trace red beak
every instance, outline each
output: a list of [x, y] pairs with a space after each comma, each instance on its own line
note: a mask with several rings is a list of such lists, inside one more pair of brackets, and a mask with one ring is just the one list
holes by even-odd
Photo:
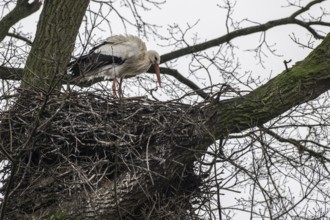
[[156, 73], [158, 82], [160, 87], [161, 87], [161, 83], [160, 72], [159, 65], [158, 64], [154, 64], [154, 68]]

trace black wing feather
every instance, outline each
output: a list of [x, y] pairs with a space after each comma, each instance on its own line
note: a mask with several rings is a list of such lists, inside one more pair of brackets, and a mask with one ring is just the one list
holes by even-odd
[[122, 59], [122, 58], [114, 56], [101, 54], [102, 53], [96, 53], [94, 52], [95, 48], [92, 49], [90, 54], [82, 56], [74, 61], [70, 62], [68, 66], [73, 76], [77, 76], [82, 75], [106, 65], [113, 64], [121, 65], [126, 61]]

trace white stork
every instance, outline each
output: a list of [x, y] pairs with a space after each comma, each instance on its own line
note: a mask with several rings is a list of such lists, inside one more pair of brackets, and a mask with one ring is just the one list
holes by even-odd
[[119, 96], [122, 96], [122, 79], [126, 76], [134, 76], [145, 72], [153, 65], [156, 73], [159, 85], [161, 86], [160, 72], [159, 68], [160, 60], [159, 54], [155, 51], [151, 50], [147, 50], [145, 43], [142, 40], [135, 36], [129, 35], [116, 35], [106, 39], [99, 45], [90, 50], [89, 54], [82, 56], [69, 64], [73, 76], [83, 76], [89, 80], [99, 77], [103, 77], [106, 79], [113, 79], [112, 89], [114, 97], [117, 97], [116, 90], [116, 78], [120, 78], [119, 89]]

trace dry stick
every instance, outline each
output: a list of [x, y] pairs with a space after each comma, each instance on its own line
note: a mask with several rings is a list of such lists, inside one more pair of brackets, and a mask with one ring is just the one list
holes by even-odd
[[[149, 164], [149, 156], [148, 158], [149, 151], [148, 153], [149, 149], [149, 145], [151, 137], [151, 135], [150, 135], [148, 139], [148, 140], [146, 148], [146, 158], [147, 168], [150, 178], [152, 182], [153, 187], [154, 185], [154, 181], [151, 174]], [[154, 132], [152, 130], [151, 134]]]
[[118, 181], [117, 175], [118, 169], [117, 171], [118, 161], [118, 147], [116, 143], [115, 149], [116, 147], [115, 158], [115, 164], [114, 181], [114, 190], [116, 206], [117, 211], [120, 219], [122, 219], [121, 213], [119, 207], [118, 199], [117, 188], [117, 179]]
[[[42, 113], [45, 109], [50, 95], [54, 90], [56, 86], [57, 82], [53, 87], [50, 87], [46, 94], [45, 99], [36, 117], [34, 122], [34, 126], [28, 138], [24, 144], [22, 149], [26, 149], [25, 148], [32, 139], [32, 138], [37, 130], [38, 130], [40, 123], [39, 119], [40, 119]], [[5, 196], [3, 200], [3, 202], [1, 206], [0, 220], [3, 220], [4, 218], [5, 208], [8, 198], [10, 194], [10, 187], [14, 178], [15, 173], [18, 165], [12, 159], [12, 165], [13, 165], [10, 178], [7, 186]], [[18, 156], [18, 158], [20, 158], [24, 151], [22, 151]], [[19, 184], [15, 187], [13, 191], [18, 188]], [[28, 164], [29, 162], [30, 164], [31, 158], [30, 156]], [[25, 169], [23, 176], [24, 176], [26, 171]], [[21, 178], [23, 179], [25, 177]]]
[[8, 181], [6, 190], [5, 195], [3, 199], [2, 205], [1, 207], [0, 220], [3, 220], [4, 218], [5, 208], [7, 201], [9, 197], [10, 191], [10, 187], [13, 181], [15, 173], [17, 168], [17, 164], [13, 162], [12, 165], [13, 166], [11, 171], [11, 175], [9, 181]]

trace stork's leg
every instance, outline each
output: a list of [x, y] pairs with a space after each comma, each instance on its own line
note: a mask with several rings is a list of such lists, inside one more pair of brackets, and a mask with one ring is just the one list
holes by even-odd
[[123, 98], [122, 85], [123, 78], [121, 76], [119, 84], [119, 97], [122, 98]]
[[112, 87], [113, 95], [115, 98], [119, 98], [118, 97], [116, 93], [116, 78], [114, 78], [113, 81]]

